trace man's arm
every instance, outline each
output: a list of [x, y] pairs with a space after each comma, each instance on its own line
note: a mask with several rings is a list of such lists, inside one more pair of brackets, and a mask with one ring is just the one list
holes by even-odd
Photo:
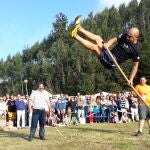
[[28, 101], [28, 112], [30, 113], [32, 110], [32, 100], [30, 98]]
[[51, 107], [50, 100], [47, 100], [47, 105], [49, 109], [49, 111], [51, 111]]
[[117, 42], [117, 37], [115, 37], [111, 39], [106, 43], [104, 43], [104, 48], [106, 49], [110, 47]]
[[132, 70], [130, 74], [129, 83], [131, 85], [133, 85], [133, 80], [138, 70], [139, 62], [133, 62], [133, 65]]

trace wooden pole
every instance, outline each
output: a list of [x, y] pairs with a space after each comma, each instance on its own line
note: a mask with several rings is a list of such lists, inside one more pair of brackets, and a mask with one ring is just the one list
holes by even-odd
[[106, 49], [108, 53], [113, 61], [117, 68], [120, 72], [124, 78], [127, 82], [128, 84], [131, 88], [137, 95], [148, 108], [150, 108], [145, 102], [141, 96], [136, 90], [133, 86], [134, 85], [130, 85], [129, 79], [127, 78], [125, 74], [122, 70], [120, 66], [118, 64], [116, 60], [110, 51], [108, 47], [107, 49]]

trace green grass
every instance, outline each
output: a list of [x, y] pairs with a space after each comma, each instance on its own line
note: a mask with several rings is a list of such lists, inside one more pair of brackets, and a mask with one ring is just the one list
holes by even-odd
[[[150, 134], [148, 134], [149, 129], [147, 124], [145, 124], [143, 135], [140, 137], [135, 137], [134, 135], [136, 132], [138, 128], [138, 123], [134, 123], [130, 122], [132, 123], [122, 124], [101, 123], [99, 124], [86, 124], [77, 126], [65, 127], [57, 127], [57, 129], [54, 127], [46, 127], [46, 136], [47, 140], [43, 141], [39, 140], [38, 135], [38, 130], [37, 130], [35, 138], [31, 143], [27, 140], [29, 133], [29, 128], [11, 131], [0, 131], [0, 150], [146, 150], [150, 149]], [[59, 129], [60, 133], [58, 131]]]

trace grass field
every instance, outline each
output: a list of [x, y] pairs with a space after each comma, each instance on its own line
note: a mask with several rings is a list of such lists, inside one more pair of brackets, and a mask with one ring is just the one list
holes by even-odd
[[46, 127], [46, 136], [47, 140], [43, 141], [39, 140], [38, 135], [38, 130], [37, 130], [35, 138], [32, 142], [27, 141], [29, 133], [29, 128], [11, 131], [0, 131], [0, 150], [146, 150], [150, 149], [150, 134], [148, 134], [149, 129], [147, 124], [145, 124], [143, 135], [139, 137], [134, 136], [138, 128], [138, 123], [117, 124], [105, 123], [102, 123], [98, 124], [83, 124], [78, 126], [64, 127]]

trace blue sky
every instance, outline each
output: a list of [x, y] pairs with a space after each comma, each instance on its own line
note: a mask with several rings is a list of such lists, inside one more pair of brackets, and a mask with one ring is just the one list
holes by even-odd
[[106, 8], [106, 7], [110, 7], [113, 5], [117, 6], [116, 7], [120, 4], [124, 2], [127, 4], [127, 3], [132, 0], [74, 0], [76, 1], [70, 0], [0, 0], [1, 4], [0, 5], [0, 53], [1, 51], [0, 59], [6, 59], [8, 55], [14, 56], [17, 52], [21, 53], [23, 49], [27, 47], [31, 47], [34, 43], [38, 41], [40, 42], [44, 39], [43, 38], [47, 37], [50, 32], [52, 29], [52, 23], [55, 22], [55, 16], [61, 12], [66, 15], [69, 21], [69, 23], [74, 20], [75, 17], [80, 14], [84, 17], [82, 18], [87, 18], [88, 14], [91, 12], [100, 12]]

